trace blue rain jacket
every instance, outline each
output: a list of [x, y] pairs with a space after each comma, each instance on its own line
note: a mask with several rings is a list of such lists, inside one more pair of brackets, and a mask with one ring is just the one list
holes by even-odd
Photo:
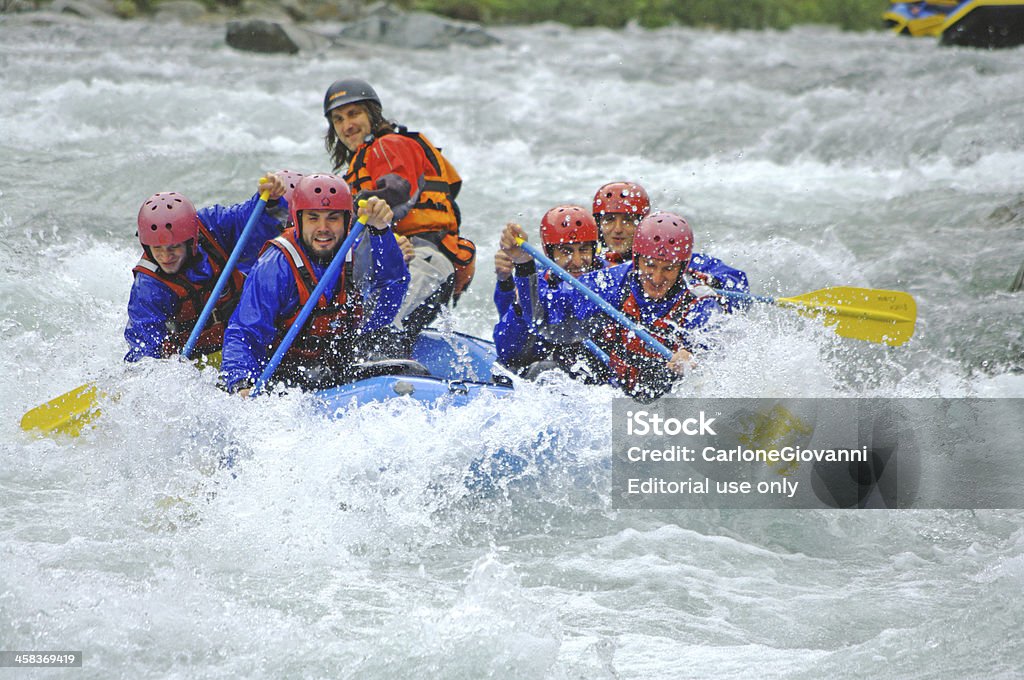
[[[269, 349], [280, 334], [288, 330], [279, 326], [299, 309], [299, 295], [289, 258], [277, 248], [268, 247], [249, 274], [239, 302], [225, 330], [220, 382], [231, 392], [241, 380], [254, 381], [260, 376], [270, 357]], [[366, 334], [383, 328], [391, 324], [401, 304], [409, 284], [409, 271], [393, 233], [389, 230], [380, 235], [372, 234], [369, 238], [373, 262], [369, 274], [365, 279], [366, 290], [353, 292], [364, 296], [367, 314], [364, 318], [358, 333]], [[329, 265], [310, 258], [318, 282]], [[338, 295], [338, 282], [328, 294], [329, 298]]]
[[[494, 328], [493, 335], [500, 362], [511, 368], [518, 368], [550, 356], [556, 345], [537, 334], [537, 326], [546, 326], [550, 329], [565, 323], [566, 318], [580, 318], [573, 306], [586, 298], [568, 284], [545, 272], [539, 277], [517, 272], [513, 280], [516, 292], [500, 290], [500, 284], [495, 291], [495, 303], [499, 313], [499, 321]], [[693, 253], [687, 273], [694, 282], [714, 288], [750, 292], [746, 273], [723, 263], [720, 259], [700, 253]], [[621, 283], [628, 271], [620, 268], [612, 280], [602, 275], [602, 271], [611, 271], [631, 263], [609, 266], [604, 270], [586, 274], [580, 279], [619, 309], [626, 296], [626, 289]], [[659, 302], [649, 301], [651, 312], [644, 316], [645, 324], [655, 320], [669, 311], [676, 300]], [[728, 298], [718, 298], [717, 303], [727, 311], [733, 311], [743, 304]], [[586, 312], [587, 318], [599, 311], [596, 306], [587, 301]], [[636, 298], [643, 309], [646, 300], [641, 292]], [[597, 290], [591, 285], [590, 280], [604, 283]], [[702, 325], [694, 315], [692, 323], [696, 326]], [[537, 286], [537, 295], [533, 291], [534, 280]]]
[[[124, 333], [129, 349], [123, 360], [134, 363], [144, 357], [162, 358], [161, 344], [168, 335], [168, 325], [178, 314], [182, 302], [171, 289], [153, 277], [136, 275], [130, 293], [128, 307], [128, 321]], [[197, 210], [198, 218], [215, 237], [225, 251], [231, 253], [251, 215], [260, 196], [256, 194], [246, 202], [227, 207], [216, 205]], [[287, 219], [288, 205], [282, 197], [273, 206], [269, 203], [263, 214], [254, 226], [236, 265], [239, 272], [247, 274], [254, 264], [265, 242], [279, 235]], [[200, 284], [209, 282], [211, 291], [216, 282], [211, 280], [212, 270], [209, 258], [200, 245], [197, 253], [180, 273], [193, 282]]]

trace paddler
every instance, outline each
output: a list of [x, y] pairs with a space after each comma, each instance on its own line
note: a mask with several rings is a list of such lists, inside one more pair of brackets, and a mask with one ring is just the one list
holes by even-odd
[[[291, 226], [268, 243], [247, 277], [240, 301], [225, 330], [220, 384], [228, 391], [247, 395], [266, 365], [272, 350], [278, 345], [332, 261], [346, 237], [353, 220], [353, 198], [343, 178], [325, 173], [304, 176], [294, 188], [290, 209]], [[364, 274], [345, 265], [332, 290], [321, 296], [311, 316], [288, 351], [276, 375], [289, 384], [312, 389], [332, 386], [349, 379], [353, 363], [372, 354], [378, 331], [391, 325], [408, 287], [409, 276], [403, 254], [390, 227], [394, 215], [384, 199], [372, 197], [358, 208], [358, 215], [368, 218], [363, 240], [370, 242], [371, 264]]]
[[[648, 347], [635, 334], [614, 321], [604, 317], [596, 304], [576, 289], [561, 291], [547, 304], [581, 322], [592, 324], [590, 337], [607, 355], [615, 381], [627, 394], [639, 400], [654, 399], [668, 391], [676, 380], [696, 365], [694, 354], [708, 347], [704, 333], [724, 310], [711, 290], [687, 278], [686, 274], [693, 250], [693, 232], [686, 220], [672, 213], [653, 213], [644, 218], [636, 229], [632, 244], [631, 262], [581, 275], [578, 280], [603, 299], [645, 328], [673, 353], [668, 361]], [[514, 262], [523, 262], [530, 256], [518, 246], [515, 237], [525, 238], [525, 234], [507, 228], [502, 237], [502, 247]], [[532, 305], [529, 289], [517, 289], [523, 309]]]
[[129, 347], [124, 361], [135, 362], [144, 357], [163, 358], [179, 352], [188, 338], [263, 191], [270, 192], [267, 206], [246, 243], [231, 278], [215, 308], [209, 325], [200, 335], [195, 348], [195, 354], [206, 354], [220, 350], [224, 326], [240, 295], [244, 278], [266, 241], [279, 235], [287, 218], [286, 181], [280, 174], [269, 174], [261, 180], [256, 194], [246, 202], [228, 207], [217, 205], [197, 210], [189, 199], [177, 192], [156, 193], [142, 204], [137, 219], [137, 235], [144, 253], [133, 270], [134, 278], [128, 304], [128, 321], [124, 334]]
[[[518, 223], [508, 223], [501, 236], [501, 247], [495, 254], [496, 285], [494, 299], [500, 317], [493, 333], [499, 361], [529, 379], [550, 368], [560, 368], [574, 377], [589, 383], [605, 383], [610, 376], [603, 362], [585, 343], [586, 338], [574, 331], [578, 325], [559, 304], [565, 302], [569, 286], [550, 270], [538, 272], [533, 258], [515, 245], [517, 236], [526, 239], [526, 233]], [[593, 217], [585, 208], [573, 205], [561, 205], [548, 210], [541, 219], [540, 230], [541, 242], [546, 254], [559, 266], [575, 277], [601, 268], [604, 264], [597, 256], [598, 229]]]
[[[596, 192], [593, 199], [593, 216], [599, 227], [600, 241], [600, 258], [611, 265], [631, 261], [634, 235], [638, 225], [651, 212], [651, 204], [647, 191], [637, 183], [629, 181], [614, 181], [601, 186]], [[691, 258], [686, 275], [714, 289], [723, 289], [749, 293], [749, 284], [745, 273], [725, 264], [722, 260], [703, 253], [695, 252]], [[742, 304], [728, 298], [719, 301], [727, 311], [733, 311], [735, 307]]]
[[461, 187], [461, 178], [451, 163], [424, 135], [384, 118], [381, 100], [369, 83], [356, 77], [335, 81], [325, 93], [323, 111], [328, 121], [325, 142], [336, 172], [345, 171], [345, 177], [357, 199], [373, 196], [383, 198], [394, 211], [394, 232], [411, 240], [417, 256], [408, 263], [411, 277], [408, 295], [399, 310], [395, 326], [404, 331], [407, 348], [416, 334], [434, 320], [444, 305], [457, 301], [472, 279], [475, 269], [475, 245], [459, 235], [461, 216], [455, 200]]

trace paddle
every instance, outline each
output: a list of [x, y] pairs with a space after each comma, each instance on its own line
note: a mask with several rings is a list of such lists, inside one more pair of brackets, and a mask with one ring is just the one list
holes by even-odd
[[[347, 254], [364, 229], [367, 220], [367, 216], [360, 216], [355, 223], [325, 272], [319, 281], [260, 376], [255, 382], [249, 394], [250, 398], [258, 395], [283, 359], [285, 354], [302, 329], [322, 295], [332, 287], [341, 269]], [[359, 206], [365, 205], [366, 201], [361, 199]]]
[[37, 429], [43, 434], [64, 434], [75, 438], [86, 425], [99, 415], [97, 400], [104, 395], [94, 384], [87, 383], [26, 412], [21, 419], [21, 428], [26, 431]]
[[793, 297], [777, 298], [753, 295], [736, 291], [718, 290], [714, 292], [729, 297], [795, 308], [803, 315], [819, 319], [834, 327], [835, 332], [841, 336], [894, 346], [902, 345], [912, 337], [916, 321], [916, 303], [911, 295], [899, 291], [846, 287], [833, 287], [819, 290]]
[[[26, 431], [37, 429], [43, 434], [63, 434], [73, 437], [78, 436], [86, 425], [100, 415], [97, 402], [106, 395], [89, 382], [26, 412], [21, 419], [21, 428]], [[269, 191], [263, 191], [228, 260], [181, 353], [187, 359], [225, 286], [241, 254], [241, 250], [263, 212], [269, 197]]]
[[1017, 292], [1021, 290], [1024, 285], [1024, 264], [1022, 264], [1017, 273], [1010, 287], [1009, 292]]
[[612, 367], [610, 356], [592, 340], [588, 338], [583, 340], [584, 346], [608, 368], [610, 372], [608, 379], [609, 384], [618, 388], [618, 382], [614, 375], [614, 370]]
[[256, 223], [262, 215], [269, 198], [270, 190], [263, 190], [232, 252], [190, 334], [181, 352], [181, 356], [188, 359], [228, 281], [241, 255], [242, 249], [247, 241]]
[[[795, 308], [803, 315], [818, 318], [835, 327], [835, 332], [841, 336], [894, 346], [902, 345], [912, 337], [916, 321], [916, 304], [912, 296], [900, 291], [847, 287], [833, 287], [793, 297], [775, 298], [719, 289], [714, 292], [730, 297]], [[517, 243], [533, 256], [552, 269], [627, 328], [636, 332], [635, 324], [613, 307], [555, 264], [533, 245], [517, 239]], [[605, 305], [619, 315], [611, 315]], [[646, 340], [641, 333], [636, 333], [640, 338]]]
[[605, 300], [559, 266], [539, 249], [521, 238], [516, 238], [517, 245], [554, 272], [561, 278], [575, 288], [603, 311], [616, 321], [635, 334], [653, 350], [667, 359], [671, 359], [673, 353], [641, 326]]

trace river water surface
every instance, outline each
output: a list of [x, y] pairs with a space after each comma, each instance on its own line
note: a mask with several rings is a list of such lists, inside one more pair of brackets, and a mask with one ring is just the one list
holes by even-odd
[[[142, 199], [159, 190], [180, 190], [200, 205], [242, 201], [265, 170], [326, 171], [322, 93], [334, 79], [360, 75], [376, 85], [388, 115], [431, 136], [462, 172], [464, 230], [480, 247], [478, 280], [444, 326], [489, 337], [493, 321], [491, 260], [504, 222], [520, 220], [533, 234], [545, 209], [565, 201], [588, 204], [598, 185], [624, 177], [643, 183], [656, 206], [685, 215], [695, 227], [698, 248], [747, 271], [755, 292], [787, 296], [839, 284], [905, 290], [916, 297], [920, 318], [914, 340], [899, 349], [837, 339], [817, 324], [779, 309], [758, 309], [730, 321], [731, 344], [676, 389], [681, 396], [1024, 397], [1024, 297], [1006, 292], [1024, 257], [1024, 79], [1020, 51], [941, 50], [932, 42], [808, 27], [786, 32], [572, 30], [555, 25], [502, 29], [500, 47], [417, 52], [377, 47], [299, 57], [247, 54], [225, 46], [222, 27], [128, 22], [37, 26], [7, 17], [0, 21], [0, 365], [0, 650], [82, 650], [83, 669], [37, 672], [39, 677], [118, 678], [350, 677], [697, 678], [1018, 677], [1024, 662], [1024, 532], [1019, 511], [624, 511], [611, 507], [611, 388], [525, 385], [508, 401], [482, 400], [460, 409], [429, 409], [402, 401], [351, 409], [332, 422], [312, 413], [309, 399], [294, 395], [243, 403], [216, 390], [213, 377], [172, 361], [123, 368], [125, 308], [136, 258], [135, 216]], [[17, 427], [24, 411], [90, 379], [119, 394], [94, 427], [75, 440], [35, 439]], [[482, 450], [550, 449], [556, 464], [481, 496], [468, 492], [461, 477]], [[233, 476], [215, 465], [227, 453], [237, 460]]]

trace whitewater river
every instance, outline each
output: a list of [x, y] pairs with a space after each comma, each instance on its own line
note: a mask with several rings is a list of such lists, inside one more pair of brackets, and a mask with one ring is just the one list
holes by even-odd
[[[758, 309], [729, 321], [730, 345], [676, 389], [681, 396], [1024, 398], [1024, 295], [1006, 292], [1024, 257], [1024, 80], [1020, 49], [996, 52], [938, 48], [933, 42], [805, 27], [787, 33], [572, 30], [553, 25], [502, 30], [496, 48], [415, 52], [377, 47], [299, 57], [244, 54], [225, 46], [222, 27], [119, 23], [38, 26], [0, 17], [0, 555], [0, 650], [79, 650], [86, 656], [83, 669], [33, 670], [33, 677], [166, 678], [705, 678], [1015, 678], [1024, 666], [1024, 514], [1014, 510], [626, 511], [611, 507], [611, 388], [525, 385], [508, 401], [485, 399], [461, 409], [433, 410], [401, 401], [349, 410], [333, 422], [312, 413], [310, 399], [295, 395], [244, 402], [218, 392], [213, 377], [173, 361], [123, 368], [125, 308], [138, 249], [134, 220], [141, 201], [158, 190], [178, 190], [200, 205], [242, 201], [265, 170], [328, 171], [320, 102], [333, 79], [361, 75], [376, 85], [389, 115], [427, 133], [462, 171], [464, 231], [479, 244], [479, 277], [446, 326], [489, 337], [493, 321], [491, 260], [502, 224], [519, 219], [533, 234], [545, 209], [564, 201], [587, 204], [600, 184], [623, 177], [644, 183], [657, 207], [680, 212], [696, 227], [697, 247], [747, 271], [755, 292], [785, 296], [841, 284], [908, 291], [921, 314], [913, 341], [896, 349], [836, 338], [818, 324], [780, 309]], [[119, 395], [93, 428], [74, 440], [35, 439], [18, 428], [24, 411], [91, 379]], [[461, 478], [475, 458], [498, 447], [524, 452], [540, 445], [555, 462], [483, 495], [468, 491]], [[224, 454], [236, 458], [235, 476], [215, 466]]]

